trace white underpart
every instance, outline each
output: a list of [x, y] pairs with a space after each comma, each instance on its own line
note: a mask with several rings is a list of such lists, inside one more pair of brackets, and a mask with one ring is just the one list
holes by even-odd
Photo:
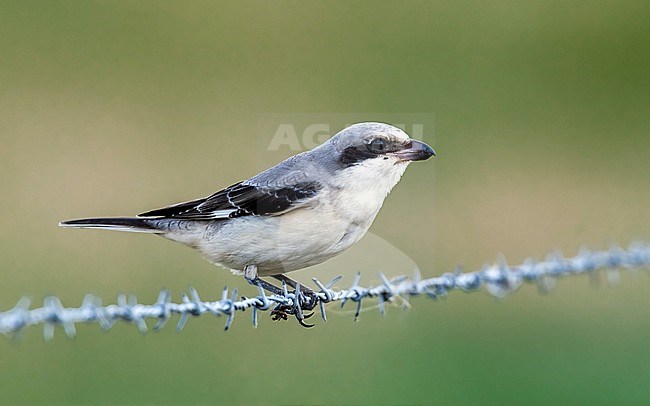
[[408, 166], [408, 162], [400, 162], [397, 158], [389, 156], [387, 160], [382, 157], [370, 159], [341, 171], [334, 184], [323, 189], [313, 203], [277, 216], [246, 216], [199, 227], [190, 236], [185, 229], [180, 235], [168, 234], [169, 238], [197, 248], [212, 262], [231, 269], [239, 275], [247, 265], [256, 265], [261, 276], [288, 272], [321, 263], [339, 254], [361, 239], [371, 226], [387, 195], [398, 182]]

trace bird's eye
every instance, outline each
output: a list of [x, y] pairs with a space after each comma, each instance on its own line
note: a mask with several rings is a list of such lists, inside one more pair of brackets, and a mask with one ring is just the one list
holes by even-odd
[[368, 144], [368, 149], [372, 152], [379, 154], [386, 152], [386, 141], [380, 138], [377, 138], [373, 140]]

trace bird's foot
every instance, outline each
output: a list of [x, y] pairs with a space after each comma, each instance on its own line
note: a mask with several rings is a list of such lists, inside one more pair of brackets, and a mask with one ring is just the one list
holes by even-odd
[[320, 298], [316, 292], [306, 287], [301, 286], [299, 291], [297, 295], [300, 306], [302, 310], [311, 310], [315, 308], [319, 302]]
[[317, 293], [310, 289], [301, 285], [292, 279], [282, 274], [272, 275], [272, 277], [283, 282], [283, 287], [282, 289], [274, 285], [259, 278], [256, 273], [256, 269], [251, 269], [247, 268], [245, 271], [245, 276], [248, 282], [253, 285], [258, 286], [271, 293], [280, 296], [287, 296], [285, 295], [287, 285], [294, 288], [294, 302], [292, 305], [278, 304], [271, 312], [272, 320], [277, 321], [282, 320], [286, 321], [290, 316], [294, 316], [302, 327], [312, 328], [314, 325], [305, 323], [305, 320], [313, 316], [313, 312], [305, 313], [303, 311], [310, 311], [318, 305], [320, 298]]
[[312, 310], [318, 304], [319, 298], [318, 294], [309, 288], [303, 285], [287, 276], [283, 274], [270, 275], [271, 277], [280, 281], [296, 290], [298, 293], [298, 300], [301, 304], [301, 308], [305, 310]]

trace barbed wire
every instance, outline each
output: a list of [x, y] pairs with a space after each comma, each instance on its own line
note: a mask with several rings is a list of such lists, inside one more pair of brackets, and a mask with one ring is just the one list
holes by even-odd
[[257, 328], [259, 311], [277, 311], [281, 309], [294, 309], [298, 317], [303, 317], [300, 303], [311, 308], [318, 306], [323, 320], [327, 320], [325, 304], [340, 301], [341, 307], [348, 301], [356, 303], [354, 319], [358, 318], [365, 300], [377, 297], [380, 313], [384, 314], [386, 304], [401, 296], [406, 305], [411, 297], [423, 295], [436, 300], [454, 290], [472, 292], [484, 287], [494, 296], [502, 297], [518, 288], [523, 282], [536, 283], [541, 290], [546, 291], [554, 286], [555, 281], [560, 277], [583, 274], [593, 275], [599, 271], [605, 271], [610, 281], [618, 280], [619, 270], [637, 270], [650, 268], [650, 245], [636, 242], [626, 249], [614, 247], [606, 251], [591, 251], [583, 248], [574, 258], [564, 258], [561, 253], [552, 253], [543, 261], [528, 259], [518, 266], [508, 266], [504, 259], [493, 265], [486, 265], [481, 270], [465, 273], [460, 270], [424, 280], [417, 269], [412, 278], [401, 276], [389, 279], [383, 273], [379, 273], [382, 284], [369, 287], [361, 287], [361, 274], [357, 273], [348, 289], [335, 290], [331, 288], [341, 280], [340, 276], [326, 284], [313, 277], [314, 283], [318, 288], [313, 296], [300, 296], [300, 286], [293, 293], [283, 284], [283, 294], [267, 295], [259, 285], [259, 296], [238, 299], [237, 290], [223, 289], [221, 300], [214, 301], [203, 301], [196, 289], [190, 288], [189, 295], [183, 293], [181, 303], [172, 303], [170, 290], [162, 289], [156, 302], [152, 304], [139, 304], [135, 296], [118, 295], [116, 304], [103, 306], [99, 297], [87, 294], [79, 308], [65, 308], [57, 297], [45, 297], [43, 307], [31, 309], [29, 298], [22, 298], [13, 309], [0, 313], [0, 333], [13, 336], [30, 326], [43, 324], [45, 340], [53, 339], [55, 325], [61, 325], [69, 337], [76, 336], [76, 323], [99, 323], [102, 329], [108, 330], [119, 320], [135, 324], [143, 334], [148, 331], [146, 319], [157, 319], [154, 330], [162, 329], [173, 314], [180, 314], [177, 330], [182, 330], [190, 316], [209, 314], [226, 317], [225, 331], [232, 326], [236, 313], [251, 308], [253, 325]]

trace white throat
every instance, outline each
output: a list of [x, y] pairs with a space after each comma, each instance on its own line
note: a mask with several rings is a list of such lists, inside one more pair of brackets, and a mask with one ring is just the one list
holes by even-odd
[[408, 166], [408, 162], [400, 162], [395, 158], [391, 157], [385, 161], [382, 157], [364, 161], [357, 165], [342, 170], [337, 180], [337, 185], [340, 189], [341, 197], [340, 204], [345, 206], [343, 211], [349, 216], [349, 220], [356, 223], [367, 223], [368, 228], [382, 206], [386, 197], [398, 182]]

